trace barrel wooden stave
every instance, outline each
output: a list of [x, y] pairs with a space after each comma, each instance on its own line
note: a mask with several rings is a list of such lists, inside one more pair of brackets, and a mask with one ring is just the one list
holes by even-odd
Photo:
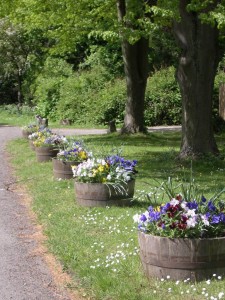
[[59, 151], [60, 150], [53, 148], [55, 147], [35, 147], [36, 157], [38, 162], [46, 162], [51, 161], [52, 158], [57, 156], [57, 154]]
[[154, 236], [140, 232], [139, 231], [138, 236], [140, 251], [140, 255], [144, 270], [148, 277], [165, 278], [169, 275], [172, 280], [184, 280], [190, 278], [191, 281], [199, 281], [211, 278], [214, 274], [221, 275], [225, 275], [225, 238], [195, 239], [170, 238]]
[[75, 182], [75, 191], [76, 199], [77, 203], [81, 205], [81, 206], [94, 207], [116, 206], [125, 206], [130, 205], [130, 202], [134, 194], [134, 188], [135, 184], [134, 180], [127, 184], [123, 184], [123, 188], [118, 189], [111, 184], [95, 183], [85, 183]]
[[73, 161], [75, 162], [69, 161], [63, 161], [59, 160], [56, 158], [52, 158], [53, 166], [53, 170], [54, 178], [59, 179], [72, 179], [73, 177], [72, 167], [73, 165], [77, 165], [80, 163]]

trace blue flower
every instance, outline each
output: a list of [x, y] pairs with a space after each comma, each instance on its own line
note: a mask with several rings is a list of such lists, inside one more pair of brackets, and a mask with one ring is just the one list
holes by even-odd
[[220, 223], [220, 215], [213, 215], [211, 220], [211, 224], [216, 224]]
[[210, 201], [209, 200], [208, 205], [209, 210], [214, 211], [216, 210], [216, 208], [212, 201]]
[[203, 195], [201, 199], [202, 203], [205, 203], [207, 200]]
[[195, 200], [192, 202], [187, 202], [186, 206], [190, 209], [197, 209], [198, 208], [198, 204]]
[[162, 214], [165, 214], [168, 210], [170, 207], [170, 203], [169, 202], [165, 204], [165, 205], [160, 208]]
[[140, 218], [140, 221], [145, 222], [147, 219], [148, 218], [144, 215], [146, 214], [142, 214]]
[[220, 217], [220, 221], [223, 223], [225, 223], [225, 214], [224, 213], [220, 213], [219, 215]]

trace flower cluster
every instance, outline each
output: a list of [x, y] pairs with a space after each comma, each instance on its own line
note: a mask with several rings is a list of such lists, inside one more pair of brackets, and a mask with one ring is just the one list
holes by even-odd
[[66, 146], [66, 149], [62, 150], [61, 149], [57, 155], [57, 159], [63, 161], [69, 161], [82, 162], [86, 160], [92, 156], [92, 153], [87, 151], [84, 147], [81, 142], [72, 142], [72, 144]]
[[150, 206], [147, 211], [140, 215], [136, 215], [132, 218], [138, 223], [138, 229], [147, 233], [159, 236], [180, 238], [199, 238], [220, 237], [225, 236], [225, 202], [221, 200], [217, 201], [209, 200], [208, 202], [204, 196], [201, 197], [200, 201], [193, 200], [191, 201], [187, 201], [179, 194], [167, 203], [158, 207]]
[[103, 183], [112, 183], [127, 182], [133, 179], [136, 172], [135, 167], [138, 162], [134, 160], [132, 161], [126, 160], [120, 156], [114, 155], [116, 156], [111, 156], [103, 159], [93, 158], [89, 159], [82, 163], [77, 166], [72, 166], [73, 174], [75, 179], [80, 182]]
[[42, 147], [55, 146], [60, 147], [58, 146], [65, 144], [63, 143], [67, 143], [67, 139], [63, 136], [62, 136], [55, 134], [51, 134], [46, 136], [39, 133], [39, 136], [33, 143], [35, 147]]
[[28, 140], [29, 139], [33, 141], [37, 140], [38, 138], [47, 137], [52, 135], [52, 133], [51, 129], [50, 129], [46, 127], [38, 127], [38, 129], [34, 132], [28, 136]]
[[31, 134], [37, 131], [38, 131], [38, 126], [35, 124], [30, 124], [26, 126], [21, 127], [23, 128], [21, 129], [29, 134], [30, 133]]

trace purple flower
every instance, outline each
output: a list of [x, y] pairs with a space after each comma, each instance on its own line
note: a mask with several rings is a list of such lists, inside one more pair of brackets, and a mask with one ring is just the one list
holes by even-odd
[[108, 157], [107, 156], [106, 160], [109, 164], [114, 166], [118, 166], [122, 167], [125, 171], [135, 172], [135, 170], [134, 170], [137, 163], [137, 161], [135, 160], [131, 161], [129, 160], [125, 160], [124, 158], [117, 155], [113, 155]]
[[162, 214], [165, 214], [168, 210], [170, 207], [170, 203], [166, 203], [165, 205], [160, 208]]
[[223, 223], [225, 223], [225, 214], [224, 213], [220, 213], [219, 215], [220, 217], [220, 221]]
[[201, 199], [202, 203], [205, 203], [207, 200], [203, 195]]
[[198, 204], [195, 200], [192, 202], [187, 202], [186, 205], [189, 209], [197, 209], [198, 208]]
[[210, 201], [208, 203], [208, 207], [210, 211], [215, 211], [216, 209], [216, 208], [213, 203], [214, 202]]
[[154, 211], [150, 212], [149, 213], [150, 221], [153, 222], [155, 222], [159, 220], [161, 216], [160, 212]]
[[211, 220], [211, 224], [216, 224], [220, 223], [220, 215], [213, 215]]
[[145, 222], [147, 219], [148, 218], [144, 215], [146, 214], [142, 214], [140, 218], [140, 221]]

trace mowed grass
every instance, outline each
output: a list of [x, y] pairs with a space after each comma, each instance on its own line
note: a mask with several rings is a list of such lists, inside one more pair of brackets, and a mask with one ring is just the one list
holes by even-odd
[[[171, 177], [176, 181], [190, 178], [191, 169], [195, 180], [201, 187], [206, 197], [212, 196], [216, 192], [224, 187], [225, 162], [223, 158], [206, 157], [199, 161], [190, 161], [182, 162], [177, 159], [181, 137], [180, 133], [156, 132], [145, 135], [123, 136], [116, 134], [97, 136], [82, 136], [83, 141], [94, 153], [105, 154], [117, 149], [122, 149], [122, 155], [128, 158], [138, 160], [138, 172], [136, 181], [135, 196], [131, 207], [89, 208], [81, 207], [76, 204], [73, 180], [58, 181], [53, 178], [52, 162], [38, 163], [34, 152], [29, 148], [28, 141], [24, 139], [18, 139], [10, 142], [7, 149], [11, 155], [11, 159], [17, 175], [22, 184], [26, 186], [33, 199], [32, 206], [38, 217], [39, 222], [43, 225], [44, 231], [48, 238], [46, 242], [49, 250], [57, 257], [63, 266], [63, 270], [71, 274], [75, 284], [69, 288], [80, 289], [82, 296], [87, 299], [117, 300], [184, 299], [224, 299], [223, 295], [225, 279], [221, 278], [219, 274], [212, 274], [212, 279], [196, 284], [189, 283], [188, 279], [184, 282], [173, 282], [166, 278], [162, 281], [155, 279], [147, 280], [143, 271], [139, 255], [136, 224], [133, 223], [133, 215], [144, 211], [150, 204], [144, 194], [155, 192], [156, 181], [161, 182]], [[224, 135], [219, 135], [217, 141], [222, 154], [224, 154]], [[162, 200], [160, 195], [156, 199], [159, 204]]]
[[[30, 124], [36, 124], [36, 120], [35, 117], [36, 113], [34, 112], [29, 111], [29, 113], [24, 113], [17, 110], [16, 105], [10, 105], [11, 109], [8, 108], [7, 111], [4, 107], [4, 105], [0, 105], [0, 125], [7, 126], [20, 126], [20, 127], [29, 125]], [[56, 121], [49, 118], [48, 123], [49, 127], [54, 128], [93, 128], [93, 124], [90, 123], [86, 124], [82, 124], [62, 125], [61, 126], [60, 121]], [[106, 128], [106, 126], [99, 124], [100, 125], [95, 125], [94, 128]]]

